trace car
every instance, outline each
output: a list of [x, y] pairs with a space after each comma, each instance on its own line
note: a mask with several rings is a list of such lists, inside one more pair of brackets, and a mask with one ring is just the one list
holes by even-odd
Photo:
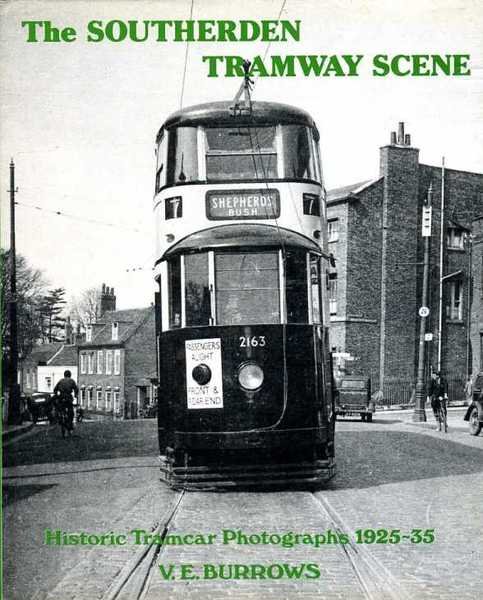
[[471, 404], [470, 404], [464, 417], [464, 420], [469, 422], [469, 431], [471, 435], [478, 436], [483, 427], [483, 372], [479, 372], [476, 376], [473, 387], [473, 396]]
[[31, 419], [34, 424], [38, 421], [47, 420], [51, 423], [54, 421], [53, 410], [53, 402], [51, 394], [47, 392], [34, 392], [26, 397], [28, 410], [31, 416]]
[[335, 412], [336, 416], [344, 416], [359, 415], [363, 421], [371, 422], [374, 413], [376, 409], [375, 404], [371, 399], [371, 378], [358, 375], [345, 375], [336, 379], [335, 402]]

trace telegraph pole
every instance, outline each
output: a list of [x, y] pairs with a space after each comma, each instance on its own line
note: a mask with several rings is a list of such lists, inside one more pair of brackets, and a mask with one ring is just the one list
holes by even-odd
[[426, 320], [430, 312], [427, 305], [428, 299], [429, 267], [429, 254], [431, 231], [432, 191], [432, 182], [429, 187], [425, 206], [423, 206], [422, 225], [422, 236], [424, 240], [423, 277], [422, 298], [421, 306], [419, 310], [420, 324], [418, 362], [418, 366], [415, 399], [415, 407], [412, 420], [417, 422], [426, 421], [425, 404], [425, 385], [424, 381]]
[[17, 301], [16, 278], [16, 257], [15, 234], [15, 195], [16, 191], [15, 184], [15, 166], [12, 158], [10, 164], [10, 275], [10, 295], [9, 310], [10, 332], [10, 349], [8, 379], [9, 394], [8, 407], [8, 420], [10, 424], [16, 424], [20, 419], [20, 389], [17, 381], [18, 373], [18, 350], [17, 327]]

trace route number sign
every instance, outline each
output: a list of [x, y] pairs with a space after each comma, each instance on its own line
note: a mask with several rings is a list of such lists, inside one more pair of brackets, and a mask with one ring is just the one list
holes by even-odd
[[419, 310], [419, 316], [422, 317], [426, 317], [429, 315], [430, 311], [428, 307], [424, 306], [421, 306]]

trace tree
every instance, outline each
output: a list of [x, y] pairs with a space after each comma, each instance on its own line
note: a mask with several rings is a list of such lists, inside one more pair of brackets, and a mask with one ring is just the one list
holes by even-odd
[[81, 325], [84, 330], [88, 325], [96, 322], [100, 315], [100, 309], [99, 290], [95, 287], [90, 287], [80, 294], [81, 295], [73, 300], [69, 312], [71, 319]]
[[65, 309], [66, 302], [65, 297], [65, 288], [55, 288], [48, 291], [41, 299], [38, 307], [38, 311], [40, 315], [40, 319], [42, 332], [42, 338], [45, 343], [49, 343], [61, 341], [65, 338], [65, 325], [66, 319], [62, 314]]
[[[16, 264], [17, 312], [17, 337], [19, 354], [25, 356], [42, 337], [41, 322], [38, 310], [39, 302], [46, 292], [47, 283], [42, 271], [30, 266], [24, 256], [16, 255]], [[8, 368], [10, 352], [10, 315], [8, 307], [11, 300], [10, 279], [9, 275], [10, 269], [10, 252], [0, 249], [1, 265], [0, 269], [1, 287], [1, 309], [4, 316], [1, 321], [2, 349], [4, 368]]]

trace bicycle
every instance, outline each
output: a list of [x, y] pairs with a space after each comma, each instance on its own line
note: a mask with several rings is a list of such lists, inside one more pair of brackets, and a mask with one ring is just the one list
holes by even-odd
[[435, 416], [438, 424], [438, 429], [439, 431], [443, 430], [446, 434], [448, 429], [447, 418], [447, 412], [446, 399], [441, 397], [437, 398], [437, 404], [435, 412]]
[[62, 436], [65, 439], [67, 431], [71, 435], [73, 431], [73, 421], [69, 414], [68, 407], [67, 403], [61, 403], [57, 410], [57, 421], [61, 428]]

